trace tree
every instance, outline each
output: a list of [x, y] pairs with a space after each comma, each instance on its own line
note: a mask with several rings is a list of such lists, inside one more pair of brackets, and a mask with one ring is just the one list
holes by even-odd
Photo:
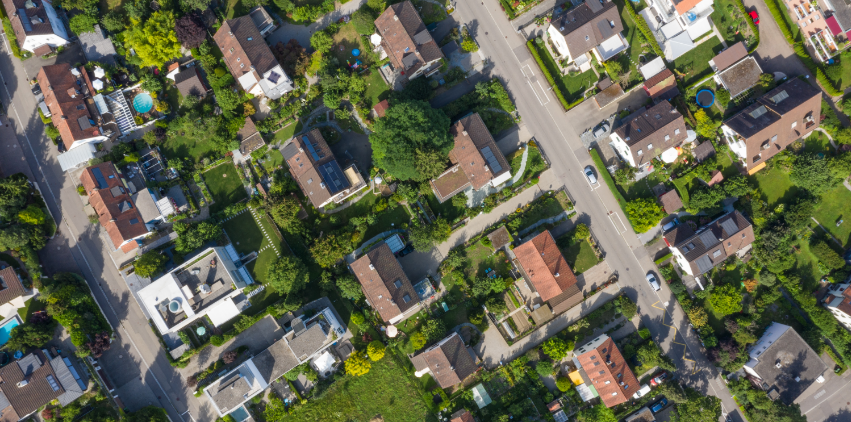
[[[153, 406], [146, 406], [134, 412], [130, 412], [126, 413], [128, 422], [168, 422], [170, 421], [164, 408]], [[266, 420], [272, 420], [271, 418]]]
[[334, 43], [332, 38], [327, 32], [323, 31], [318, 31], [311, 35], [310, 39], [310, 43], [313, 48], [317, 51], [321, 53], [326, 53], [330, 50]]
[[446, 327], [443, 321], [439, 319], [428, 319], [423, 325], [420, 331], [425, 337], [427, 342], [430, 343], [438, 340], [444, 337], [446, 331]]
[[425, 346], [426, 342], [427, 343], [425, 335], [419, 331], [412, 334], [410, 337], [411, 344], [414, 350], [418, 350]]
[[416, 78], [408, 83], [398, 95], [399, 100], [404, 100], [427, 101], [431, 96], [434, 90], [430, 85], [429, 80], [424, 78]]
[[485, 297], [492, 293], [499, 293], [505, 290], [506, 286], [504, 280], [500, 277], [493, 278], [485, 276], [480, 276], [473, 280], [470, 287], [470, 295], [477, 297]]
[[292, 13], [295, 9], [295, 4], [290, 0], [274, 0], [274, 3], [282, 10], [287, 13]]
[[149, 7], [149, 2], [142, 0], [129, 0], [125, 2], [122, 2], [122, 6], [128, 17], [137, 21], [137, 22], [146, 17], [151, 11]]
[[832, 172], [825, 170], [830, 165], [828, 161], [814, 153], [804, 153], [795, 157], [794, 164], [790, 173], [790, 179], [797, 185], [812, 192], [817, 195], [827, 191], [838, 185], [841, 180], [835, 176]]
[[735, 175], [725, 180], [722, 186], [727, 196], [734, 197], [739, 197], [747, 195], [753, 188], [748, 184], [747, 178], [741, 175]]
[[376, 17], [370, 9], [362, 7], [354, 12], [351, 20], [355, 30], [361, 35], [371, 35], [376, 31], [374, 22]]
[[622, 186], [626, 186], [635, 181], [635, 176], [637, 172], [637, 169], [631, 166], [625, 166], [619, 169], [615, 173], [615, 181]]
[[590, 236], [590, 231], [587, 225], [583, 223], [579, 223], [574, 229], [573, 236], [574, 240], [579, 241], [586, 239]]
[[549, 376], [553, 375], [554, 369], [553, 365], [549, 362], [539, 361], [536, 366], [535, 369], [538, 375], [543, 378]]
[[621, 294], [615, 303], [616, 308], [627, 320], [631, 320], [637, 312], [637, 305], [630, 299], [624, 294]]
[[451, 229], [447, 221], [441, 217], [429, 224], [422, 223], [412, 227], [410, 231], [410, 238], [415, 249], [422, 251], [427, 251], [431, 250], [435, 243], [440, 243], [448, 239]]
[[86, 343], [86, 347], [87, 347], [89, 351], [91, 356], [95, 358], [100, 358], [104, 352], [109, 350], [111, 345], [110, 340], [110, 334], [107, 332], [100, 332], [102, 333], [95, 334], [92, 341]]
[[562, 339], [555, 337], [551, 337], [543, 343], [541, 347], [543, 352], [549, 356], [552, 360], [557, 362], [561, 360], [566, 356], [568, 351], [567, 345]]
[[326, 234], [315, 242], [310, 248], [310, 252], [317, 264], [325, 268], [327, 268], [335, 264], [340, 260], [348, 253], [352, 251], [351, 238], [351, 234], [347, 232], [338, 232], [340, 231]]
[[237, 108], [241, 103], [241, 97], [230, 89], [229, 87], [215, 88], [214, 86], [214, 93], [216, 97], [216, 101], [219, 106], [226, 111], [231, 111]]
[[718, 130], [719, 122], [714, 121], [712, 118], [707, 115], [705, 111], [701, 109], [697, 111], [694, 115], [696, 121], [696, 125], [695, 129], [698, 135], [710, 139], [714, 138]]
[[309, 276], [307, 268], [299, 258], [291, 256], [282, 256], [267, 268], [267, 280], [266, 285], [275, 292], [282, 294], [287, 294], [295, 292], [306, 286], [309, 280]]
[[462, 39], [460, 47], [466, 52], [471, 53], [478, 51], [479, 47], [473, 39], [465, 29]]
[[125, 43], [127, 48], [133, 48], [140, 60], [141, 66], [159, 66], [168, 61], [181, 55], [180, 50], [181, 46], [174, 31], [175, 25], [175, 19], [173, 13], [169, 11], [158, 11], [153, 13], [143, 22], [132, 18], [130, 27], [125, 33]]
[[356, 350], [345, 362], [345, 370], [348, 375], [357, 376], [361, 376], [367, 374], [371, 368], [371, 364], [369, 360], [365, 359], [361, 353]]
[[716, 95], [716, 99], [721, 107], [726, 108], [731, 100], [730, 92], [725, 89], [717, 89], [715, 93]]
[[364, 296], [364, 294], [360, 284], [353, 275], [347, 274], [337, 278], [336, 284], [343, 297], [356, 301], [361, 300]]
[[185, 48], [190, 49], [199, 47], [206, 39], [207, 33], [200, 14], [196, 11], [191, 11], [175, 21], [175, 32], [178, 40]]
[[454, 146], [454, 141], [448, 131], [450, 121], [442, 111], [433, 108], [425, 101], [400, 101], [392, 104], [386, 112], [385, 118], [379, 119], [375, 124], [375, 130], [370, 136], [375, 164], [401, 180], [410, 180], [423, 181], [429, 179], [421, 171], [417, 163], [418, 151], [433, 151], [439, 153], [445, 163], [448, 158], [448, 154]]
[[675, 371], [676, 369], [671, 359], [664, 355], [657, 345], [653, 341], [648, 341], [636, 350], [636, 356], [643, 365], [650, 366], [657, 366], [662, 369], [670, 371]]
[[636, 232], [643, 233], [655, 226], [666, 216], [663, 209], [654, 199], [648, 198], [639, 198], [627, 203], [626, 208], [628, 217]]
[[279, 421], [284, 420], [288, 417], [289, 413], [287, 409], [287, 405], [275, 394], [270, 394], [270, 398], [265, 407], [263, 415], [267, 421]]
[[694, 327], [699, 329], [708, 323], [708, 316], [706, 312], [703, 307], [699, 306], [693, 306], [688, 312], [689, 319]]
[[30, 348], [38, 348], [42, 347], [53, 338], [53, 334], [55, 326], [55, 322], [51, 319], [49, 323], [41, 324], [24, 324], [14, 327], [10, 333], [10, 337], [7, 343], [8, 350], [26, 350]]
[[563, 392], [565, 392], [569, 390], [573, 387], [573, 384], [571, 380], [567, 377], [558, 377], [556, 381], [556, 385], [559, 390]]
[[222, 233], [221, 227], [208, 221], [195, 224], [179, 222], [174, 223], [173, 228], [179, 237], [175, 240], [175, 249], [178, 253], [187, 254], [201, 247], [206, 242], [220, 237]]
[[231, 350], [226, 352], [222, 355], [222, 359], [225, 364], [229, 364], [234, 362], [238, 356], [238, 354], [235, 350]]
[[148, 278], [160, 272], [168, 260], [168, 258], [155, 250], [150, 250], [140, 256], [134, 263], [134, 271], [138, 276]]
[[603, 404], [599, 404], [593, 407], [587, 408], [577, 413], [575, 418], [576, 422], [617, 422], [618, 418], [614, 414], [614, 412]]
[[[724, 189], [719, 185], [715, 185], [711, 187], [703, 187], [698, 189], [692, 193], [688, 203], [687, 209], [692, 213], [697, 213], [701, 211], [711, 210], [717, 207], [718, 203], [725, 197]], [[711, 215], [713, 213], [708, 211], [706, 212]]]
[[46, 126], [45, 124], [45, 133], [51, 140], [55, 141], [59, 138], [60, 134], [58, 130], [55, 126], [51, 124], [47, 124]]
[[385, 345], [379, 340], [374, 340], [369, 343], [367, 349], [367, 353], [371, 361], [378, 361], [382, 359], [385, 355]]
[[196, 11], [201, 11], [206, 10], [210, 3], [210, 0], [179, 0], [179, 3], [182, 10], [186, 12]]
[[715, 312], [721, 315], [729, 315], [741, 311], [742, 307], [741, 302], [743, 298], [741, 294], [737, 288], [731, 284], [727, 284], [714, 288], [710, 295], [709, 302]]
[[363, 314], [359, 312], [352, 312], [350, 322], [355, 325], [359, 327], [365, 322], [365, 318]]
[[828, 243], [823, 240], [817, 240], [810, 246], [810, 251], [818, 258], [819, 262], [831, 269], [836, 270], [845, 266], [845, 261], [840, 254], [835, 251]]
[[306, 52], [306, 49], [300, 45], [296, 39], [291, 39], [286, 44], [279, 42], [272, 49], [273, 53], [278, 61], [287, 73], [293, 75], [301, 75], [305, 74], [310, 64], [311, 58]]
[[266, 201], [266, 207], [276, 224], [285, 230], [287, 230], [300, 225], [297, 216], [301, 209], [300, 201], [295, 196], [289, 195], [270, 195]]
[[41, 208], [34, 204], [32, 204], [23, 210], [18, 214], [18, 220], [23, 223], [26, 224], [39, 226], [45, 223], [46, 219], [46, 215]]
[[714, 396], [699, 394], [693, 394], [687, 401], [680, 403], [676, 406], [676, 410], [681, 420], [685, 421], [702, 422], [716, 422], [720, 419], [721, 413], [721, 400]]
[[80, 35], [84, 33], [91, 32], [95, 31], [93, 27], [98, 23], [97, 18], [93, 15], [91, 15], [84, 13], [80, 13], [70, 18], [69, 23], [70, 28], [75, 34]]
[[[416, 170], [422, 179], [426, 180], [434, 179], [439, 176], [446, 170], [447, 158], [442, 152], [430, 149], [416, 149], [415, 156], [415, 160]], [[458, 197], [463, 197], [466, 195], [460, 195], [459, 193]]]

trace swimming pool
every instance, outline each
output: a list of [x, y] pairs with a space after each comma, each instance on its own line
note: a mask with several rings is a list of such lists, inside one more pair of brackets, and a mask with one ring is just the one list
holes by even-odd
[[140, 93], [135, 96], [133, 100], [133, 106], [135, 110], [139, 113], [146, 113], [150, 111], [153, 107], [153, 100], [150, 94], [146, 93]]
[[13, 318], [2, 326], [0, 326], [0, 346], [5, 345], [9, 341], [10, 337], [11, 330], [15, 327], [19, 326], [20, 322], [17, 318]]
[[231, 412], [230, 414], [234, 419], [234, 420], [238, 422], [242, 422], [246, 420], [250, 417], [250, 415], [247, 411], [244, 406], [240, 406], [240, 407]]

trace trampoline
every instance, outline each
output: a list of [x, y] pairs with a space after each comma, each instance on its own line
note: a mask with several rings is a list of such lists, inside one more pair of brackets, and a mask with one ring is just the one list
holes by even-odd
[[356, 57], [358, 57], [360, 54], [361, 53], [359, 49], [356, 48], [352, 50], [352, 55]]
[[196, 332], [198, 336], [204, 336], [206, 333], [206, 328], [202, 326], [198, 326], [200, 327], [197, 327]]
[[133, 106], [135, 110], [139, 113], [146, 113], [150, 111], [153, 107], [153, 100], [150, 94], [146, 93], [140, 93], [134, 97], [133, 102]]
[[714, 103], [715, 99], [714, 95], [711, 91], [707, 89], [703, 89], [697, 93], [695, 98], [698, 105], [703, 108], [707, 108], [711, 107]]

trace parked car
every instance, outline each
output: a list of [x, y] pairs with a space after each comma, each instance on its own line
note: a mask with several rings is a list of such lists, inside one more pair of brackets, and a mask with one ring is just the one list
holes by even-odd
[[662, 226], [663, 232], [667, 232], [675, 227], [680, 224], [679, 220], [676, 217], [670, 221]]
[[35, 83], [31, 88], [33, 95], [37, 96], [40, 94], [42, 94], [42, 91], [39, 84], [37, 83]]
[[584, 173], [592, 185], [597, 184], [597, 180], [591, 166], [589, 165], [584, 169]]
[[760, 22], [758, 13], [755, 11], [751, 11], [750, 13], [749, 11], [749, 16], [752, 20], [754, 24], [758, 25]]
[[610, 127], [608, 121], [603, 121], [605, 122], [602, 122], [593, 129], [593, 134], [595, 138], [599, 138], [605, 135], [608, 131]]
[[642, 387], [633, 395], [634, 400], [642, 397], [649, 393], [651, 390], [650, 386], [649, 386], [645, 384], [645, 385], [640, 386]]
[[651, 385], [655, 387], [666, 381], [669, 376], [669, 373], [665, 371], [659, 374], [650, 381]]
[[651, 407], [650, 409], [653, 413], [657, 413], [663, 409], [667, 404], [668, 402], [666, 398], [663, 398], [658, 402]]
[[397, 253], [398, 258], [399, 257], [403, 257], [409, 254], [414, 251], [414, 249], [413, 245], [409, 245]]
[[647, 273], [646, 278], [651, 287], [656, 291], [658, 291], [661, 289], [659, 283], [657, 279], [653, 273]]
[[57, 144], [58, 152], [62, 153], [66, 152], [66, 148], [63, 141], [61, 139], [57, 139]]

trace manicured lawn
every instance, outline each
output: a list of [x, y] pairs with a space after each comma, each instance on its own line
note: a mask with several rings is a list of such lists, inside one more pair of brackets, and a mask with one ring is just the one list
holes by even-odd
[[810, 251], [809, 242], [805, 240], [803, 241], [799, 241], [797, 245], [799, 250], [796, 254], [796, 265], [794, 270], [801, 278], [802, 286], [815, 286], [818, 282], [823, 274], [818, 269], [818, 260]]
[[[623, 35], [629, 43], [626, 53], [629, 57], [629, 65], [630, 77], [626, 89], [633, 86], [636, 83], [642, 80], [642, 76], [638, 71], [637, 67], [640, 62], [640, 56], [644, 55], [647, 62], [657, 57], [648, 46], [646, 50], [642, 48], [642, 42], [639, 38], [641, 31], [637, 30], [636, 25], [629, 14], [625, 9], [623, 0], [616, 0], [615, 2], [619, 10], [624, 27]], [[633, 3], [636, 12], [640, 12], [642, 8], [642, 3]]]
[[834, 150], [827, 137], [823, 133], [819, 132], [814, 132], [811, 136], [804, 140], [804, 151], [808, 152], [817, 153], [821, 153], [829, 155], [833, 154]]
[[564, 93], [568, 102], [572, 102], [579, 98], [583, 97], [585, 91], [593, 86], [597, 81], [597, 75], [591, 70], [587, 71], [575, 76], [566, 75], [562, 77], [562, 82], [565, 88]]
[[[823, 227], [835, 237], [843, 244], [843, 248], [848, 248], [851, 241], [851, 205], [851, 192], [843, 184], [827, 192], [822, 196], [812, 216], [821, 223]], [[836, 224], [840, 220], [846, 220], [837, 227]]]
[[352, 49], [358, 49], [362, 52], [371, 52], [370, 46], [365, 46], [360, 36], [354, 28], [353, 24], [349, 23], [342, 26], [337, 33], [332, 36], [334, 43], [331, 53], [338, 60], [339, 64], [345, 66], [347, 61], [354, 64], [356, 60], [360, 60], [367, 66], [372, 64], [369, 54], [362, 54], [356, 58], [352, 53]]
[[266, 170], [268, 172], [272, 172], [280, 166], [285, 165], [285, 161], [282, 154], [280, 150], [274, 149], [269, 149], [265, 155], [261, 159], [263, 160], [262, 165]]
[[[265, 214], [257, 213], [261, 220], [259, 225], [249, 210], [223, 223], [222, 227], [230, 238], [236, 251], [241, 254], [248, 254], [256, 251], [260, 251], [256, 259], [246, 265], [246, 268], [254, 279], [261, 284], [266, 282], [266, 273], [268, 266], [278, 258], [278, 252], [285, 255], [289, 255], [289, 251], [278, 236]], [[268, 236], [264, 236], [264, 229]]]
[[757, 187], [765, 196], [770, 209], [774, 209], [780, 203], [787, 203], [795, 199], [801, 191], [798, 187], [794, 185], [787, 174], [777, 167], [770, 169], [764, 169], [749, 177], [751, 184]]
[[246, 15], [249, 13], [250, 9], [245, 6], [245, 3], [239, 0], [227, 0], [226, 18], [229, 19]]
[[423, 0], [414, 0], [413, 3], [417, 9], [422, 19], [426, 25], [446, 19], [447, 15], [444, 8], [433, 3]]
[[581, 274], [600, 262], [588, 240], [583, 240], [580, 242], [575, 242], [567, 248], [562, 249], [562, 252], [566, 260], [573, 270], [575, 274]]
[[366, 107], [371, 108], [378, 103], [389, 97], [391, 91], [389, 86], [386, 83], [377, 68], [369, 71], [365, 78], [367, 84], [367, 88], [362, 101]]
[[230, 204], [238, 202], [248, 197], [246, 192], [238, 175], [236, 167], [230, 163], [226, 163], [213, 168], [202, 175], [215, 202], [210, 208], [211, 213], [215, 213], [222, 210]]
[[248, 254], [252, 252], [260, 250], [265, 241], [263, 233], [257, 225], [251, 213], [247, 211], [239, 215], [230, 219], [221, 225], [230, 238], [236, 251], [240, 254]]
[[39, 300], [32, 298], [24, 302], [24, 307], [18, 310], [18, 314], [25, 323], [29, 321], [31, 315], [36, 312], [46, 309], [46, 304]]
[[653, 173], [645, 178], [634, 182], [628, 185], [629, 186], [618, 185], [627, 201], [631, 201], [635, 199], [641, 198], [654, 197], [650, 189], [654, 186], [665, 181], [663, 178], [656, 173]]
[[200, 162], [202, 158], [211, 154], [214, 150], [214, 144], [207, 139], [196, 139], [180, 136], [171, 136], [161, 146], [166, 158], [170, 159], [173, 158], [188, 159], [194, 162]]
[[276, 132], [273, 140], [271, 143], [285, 142], [293, 138], [294, 135], [300, 133], [303, 126], [300, 120], [298, 120]]
[[373, 362], [369, 373], [359, 377], [347, 376], [336, 382], [318, 399], [308, 401], [305, 405], [295, 407], [291, 414], [287, 417], [287, 421], [317, 421], [348, 420], [369, 421], [379, 415], [383, 418], [378, 420], [401, 422], [417, 422], [429, 420], [435, 420], [426, 407], [420, 391], [406, 376], [406, 369], [399, 366], [393, 356], [387, 356], [378, 362]]
[[468, 266], [463, 270], [469, 280], [481, 276], [485, 276], [489, 269], [496, 271], [497, 275], [507, 279], [510, 274], [510, 265], [506, 260], [504, 250], [495, 255], [492, 247], [486, 246], [479, 242], [465, 250], [468, 261]]
[[[353, 205], [337, 213], [333, 214], [337, 219], [333, 224], [328, 217], [320, 219], [317, 223], [319, 230], [326, 233], [347, 225], [352, 217], [357, 217], [364, 216], [373, 212], [372, 209], [381, 196], [379, 195], [366, 194], [363, 198]], [[410, 222], [410, 216], [403, 206], [398, 206], [393, 209], [388, 208], [377, 215], [375, 224], [368, 227], [361, 241], [364, 242], [381, 233], [393, 229], [402, 229], [402, 224]]]
[[728, 46], [730, 46], [737, 42], [746, 40], [740, 32], [749, 30], [747, 23], [733, 2], [729, 0], [714, 0], [714, 10], [710, 17], [715, 25], [726, 41]]
[[721, 51], [723, 47], [717, 37], [712, 37], [684, 55], [674, 60], [673, 67], [678, 71], [687, 75], [682, 85], [687, 87], [711, 75], [712, 72], [708, 62]]

